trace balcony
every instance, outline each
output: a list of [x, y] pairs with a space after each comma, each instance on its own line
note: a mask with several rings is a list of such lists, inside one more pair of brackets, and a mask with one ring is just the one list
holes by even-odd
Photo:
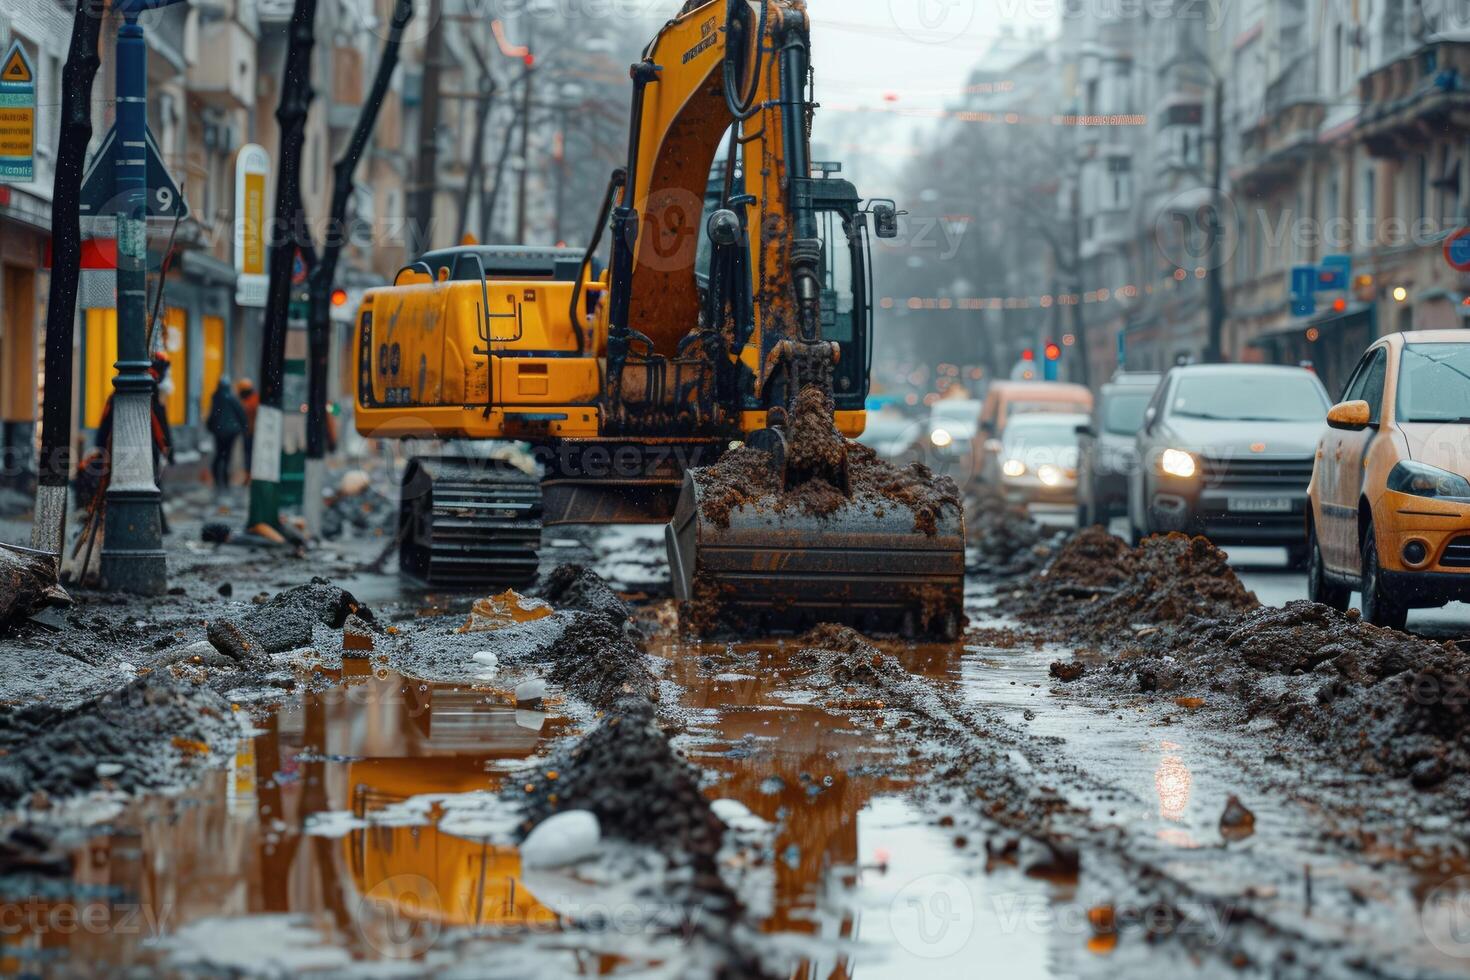
[[188, 70], [188, 82], [192, 94], [207, 104], [225, 110], [254, 108], [257, 79], [256, 42], [246, 29], [236, 21], [226, 20], [201, 25], [199, 32], [199, 58]]
[[1362, 106], [1357, 130], [1370, 155], [1377, 157], [1397, 157], [1408, 151], [1417, 152], [1423, 148], [1425, 132], [1457, 132], [1470, 127], [1470, 42], [1443, 40], [1432, 42], [1365, 75], [1359, 82], [1359, 93]]
[[1295, 175], [1302, 163], [1318, 151], [1317, 137], [1326, 112], [1326, 102], [1318, 87], [1316, 51], [1310, 51], [1302, 54], [1268, 85], [1264, 96], [1262, 114], [1255, 124], [1241, 130], [1241, 165], [1231, 176], [1244, 186], [1248, 193], [1258, 193], [1271, 184]]

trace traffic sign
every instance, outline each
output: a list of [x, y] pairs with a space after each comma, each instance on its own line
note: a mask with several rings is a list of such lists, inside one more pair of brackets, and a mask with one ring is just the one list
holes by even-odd
[[1470, 227], [1458, 229], [1446, 239], [1443, 248], [1445, 259], [1450, 266], [1461, 272], [1470, 271]]
[[1315, 292], [1318, 276], [1318, 268], [1312, 265], [1298, 265], [1291, 268], [1291, 288], [1290, 293], [1291, 315], [1298, 317], [1309, 316], [1316, 312]]
[[[124, 147], [114, 126], [107, 135], [101, 148], [92, 161], [84, 177], [79, 211], [83, 217], [116, 216], [123, 203], [116, 186], [116, 163], [120, 153], [138, 149]], [[150, 130], [147, 134], [144, 150], [146, 154], [147, 214], [149, 218], [188, 218], [191, 212], [187, 202], [167, 170], [156, 142]]]
[[27, 182], [34, 180], [36, 101], [35, 73], [28, 54], [19, 40], [14, 40], [0, 63], [0, 180]]

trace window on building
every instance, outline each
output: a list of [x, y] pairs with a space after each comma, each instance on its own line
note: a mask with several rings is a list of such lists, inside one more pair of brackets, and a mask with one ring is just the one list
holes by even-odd
[[1377, 237], [1376, 230], [1376, 165], [1371, 161], [1364, 161], [1362, 167], [1362, 190], [1360, 246], [1367, 247], [1375, 243]]
[[1441, 148], [1440, 161], [1436, 183], [1438, 207], [1438, 216], [1441, 222], [1445, 224], [1458, 220], [1460, 205], [1460, 159], [1454, 147], [1447, 143]]
[[1105, 185], [1105, 194], [1106, 204], [1112, 208], [1122, 210], [1132, 206], [1132, 177], [1131, 158], [1124, 156], [1112, 156], [1107, 159], [1107, 173]]
[[1417, 176], [1416, 185], [1417, 205], [1416, 214], [1422, 218], [1426, 218], [1430, 215], [1429, 202], [1429, 190], [1430, 192], [1428, 157], [1424, 152], [1417, 157]]

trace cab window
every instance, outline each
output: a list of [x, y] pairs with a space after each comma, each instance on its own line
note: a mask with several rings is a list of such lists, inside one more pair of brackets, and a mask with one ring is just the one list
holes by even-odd
[[1381, 348], [1374, 352], [1373, 359], [1364, 375], [1362, 388], [1358, 398], [1368, 402], [1370, 409], [1370, 422], [1375, 425], [1380, 423], [1386, 378], [1386, 352]]
[[855, 337], [855, 321], [856, 299], [853, 286], [853, 256], [846, 222], [839, 212], [828, 210], [819, 213], [824, 247], [824, 277], [821, 303], [822, 331], [823, 339], [849, 344]]

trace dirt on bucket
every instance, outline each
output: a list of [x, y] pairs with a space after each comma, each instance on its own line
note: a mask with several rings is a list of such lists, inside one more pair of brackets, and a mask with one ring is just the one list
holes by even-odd
[[[961, 495], [952, 478], [936, 476], [920, 462], [901, 468], [880, 458], [872, 449], [844, 438], [832, 422], [832, 399], [818, 387], [808, 387], [799, 394], [789, 425], [787, 468], [796, 481], [790, 488], [783, 487], [772, 468], [770, 453], [745, 446], [727, 452], [716, 464], [693, 472], [701, 492], [701, 509], [704, 519], [719, 527], [728, 529], [732, 512], [744, 506], [773, 513], [792, 511], [815, 517], [829, 516], [853, 500], [881, 509], [892, 505], [904, 508], [914, 515], [914, 530], [931, 536], [937, 533], [938, 519], [946, 507], [961, 511]], [[845, 456], [850, 495], [833, 482]]]

